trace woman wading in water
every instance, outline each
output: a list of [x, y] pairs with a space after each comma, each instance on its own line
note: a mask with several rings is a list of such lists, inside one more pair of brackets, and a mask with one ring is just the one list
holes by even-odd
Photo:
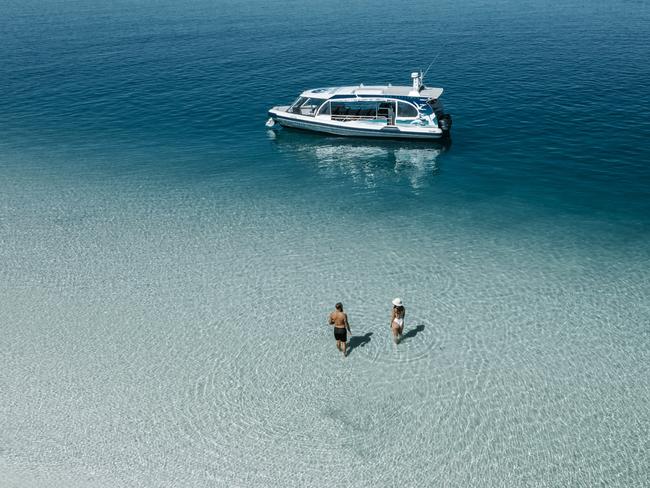
[[401, 298], [396, 298], [392, 301], [393, 307], [391, 317], [391, 322], [390, 326], [392, 331], [393, 337], [395, 344], [397, 344], [401, 341], [404, 325], [405, 309], [402, 302]]

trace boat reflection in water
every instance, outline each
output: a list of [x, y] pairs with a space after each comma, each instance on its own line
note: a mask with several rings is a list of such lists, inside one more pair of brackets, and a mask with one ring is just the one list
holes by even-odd
[[451, 146], [450, 138], [439, 142], [391, 141], [361, 140], [342, 137], [325, 137], [297, 131], [268, 131], [268, 136], [282, 153], [290, 154], [296, 159], [316, 165], [319, 171], [327, 176], [336, 177], [342, 175], [351, 178], [356, 183], [369, 188], [377, 188], [385, 184], [393, 183], [397, 180], [406, 180], [413, 189], [418, 189], [429, 185], [439, 168], [439, 156]]

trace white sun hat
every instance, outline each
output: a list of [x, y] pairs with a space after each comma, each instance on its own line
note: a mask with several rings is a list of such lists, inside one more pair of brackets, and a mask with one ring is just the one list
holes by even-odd
[[399, 307], [403, 306], [403, 304], [401, 298], [396, 298], [392, 300], [392, 304], [395, 306]]

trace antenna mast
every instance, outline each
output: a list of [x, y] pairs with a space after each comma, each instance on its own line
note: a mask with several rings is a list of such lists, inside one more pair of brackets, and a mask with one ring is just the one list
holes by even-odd
[[434, 58], [428, 66], [426, 70], [422, 75], [422, 83], [424, 86], [424, 79], [426, 75], [431, 67], [435, 62], [439, 56], [440, 55], [440, 51]]

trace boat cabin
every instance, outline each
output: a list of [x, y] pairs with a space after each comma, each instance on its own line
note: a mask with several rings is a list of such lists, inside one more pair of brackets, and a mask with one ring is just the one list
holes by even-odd
[[431, 104], [416, 104], [411, 101], [382, 98], [381, 99], [364, 97], [326, 99], [322, 98], [299, 96], [289, 108], [288, 112], [306, 116], [321, 117], [336, 121], [364, 121], [371, 122], [375, 121], [391, 125], [398, 123], [411, 123], [422, 118], [423, 115], [429, 115], [433, 112]]

